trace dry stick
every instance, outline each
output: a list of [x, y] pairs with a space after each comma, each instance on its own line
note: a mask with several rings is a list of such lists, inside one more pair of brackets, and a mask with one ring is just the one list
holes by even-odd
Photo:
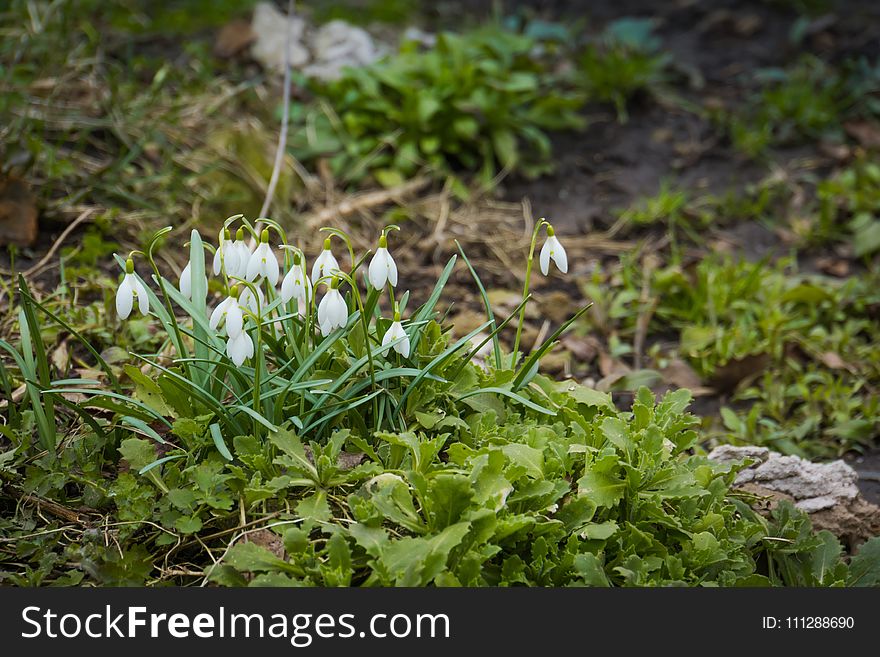
[[74, 221], [69, 224], [40, 261], [22, 273], [27, 278], [44, 266], [52, 257], [64, 241], [75, 228], [91, 216], [95, 208], [88, 208], [81, 213]]
[[[260, 218], [265, 217], [273, 198], [280, 175], [280, 170], [283, 163], [288, 132], [291, 78], [290, 54], [291, 28], [290, 20], [293, 14], [294, 0], [288, 0], [288, 9], [285, 21], [287, 30], [285, 41], [284, 66], [282, 124], [273, 167], [265, 198], [259, 214]], [[262, 223], [258, 222], [254, 230], [258, 236], [263, 228]], [[256, 243], [256, 235], [251, 241], [252, 245]]]

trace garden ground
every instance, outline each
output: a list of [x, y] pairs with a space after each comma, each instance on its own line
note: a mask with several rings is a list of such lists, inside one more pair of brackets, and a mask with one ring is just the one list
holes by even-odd
[[[418, 170], [391, 181], [378, 169], [353, 182], [335, 168], [334, 153], [317, 153], [297, 140], [306, 125], [294, 110], [291, 149], [269, 214], [295, 234], [308, 254], [321, 247], [315, 227], [324, 222], [347, 228], [359, 250], [371, 248], [381, 227], [394, 222], [405, 228], [391, 238], [404, 285], [422, 302], [459, 242], [479, 270], [495, 313], [506, 314], [519, 304], [531, 227], [540, 216], [553, 222], [569, 253], [570, 276], [534, 279], [535, 310], [528, 315], [523, 345], [538, 344], [585, 302], [594, 305], [541, 363], [545, 372], [607, 391], [624, 411], [642, 384], [659, 392], [681, 387], [694, 391], [705, 447], [721, 442], [764, 444], [779, 451], [823, 459], [845, 455], [863, 475], [860, 485], [868, 498], [880, 501], [877, 446], [880, 370], [876, 257], [880, 246], [880, 9], [869, 2], [745, 2], [586, 2], [516, 3], [494, 18], [534, 38], [549, 55], [545, 75], [587, 101], [575, 110], [583, 129], [546, 128], [552, 170], [530, 177], [498, 155], [491, 188], [453, 154], [441, 165], [425, 157]], [[142, 247], [152, 230], [171, 223], [180, 237], [196, 226], [209, 236], [229, 214], [258, 215], [277, 140], [281, 79], [252, 61], [246, 50], [223, 60], [212, 54], [218, 29], [241, 14], [235, 3], [227, 3], [207, 22], [196, 13], [126, 19], [127, 4], [92, 9], [98, 32], [88, 31], [89, 14], [63, 10], [40, 15], [15, 2], [4, 27], [5, 112], [10, 118], [0, 145], [7, 174], [30, 184], [41, 219], [36, 245], [0, 253], [6, 300], [13, 298], [13, 272], [25, 271], [33, 288], [104, 350], [146, 348], [155, 339], [148, 325], [135, 323], [123, 333], [108, 314], [116, 272], [109, 254]], [[389, 16], [396, 21], [464, 32], [492, 17], [493, 3], [443, 3], [426, 10], [405, 2], [367, 2], [357, 16]], [[466, 268], [458, 269], [444, 291], [446, 319], [458, 337], [483, 323], [483, 303]], [[62, 331], [45, 336], [60, 377], [89, 372], [85, 353]], [[292, 103], [305, 109], [337, 92], [295, 82]], [[18, 332], [14, 303], [8, 304], [0, 338]], [[82, 222], [50, 253], [63, 230], [79, 217]], [[163, 264], [179, 272], [184, 261], [173, 257]], [[373, 152], [381, 138], [357, 150]]]

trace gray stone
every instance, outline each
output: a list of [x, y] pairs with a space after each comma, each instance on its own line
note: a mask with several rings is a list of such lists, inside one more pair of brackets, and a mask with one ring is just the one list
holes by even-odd
[[714, 449], [708, 457], [716, 462], [733, 464], [749, 460], [754, 462], [740, 471], [735, 478], [735, 486], [771, 501], [758, 511], [770, 511], [781, 500], [788, 500], [801, 510], [809, 514], [816, 529], [827, 529], [845, 541], [852, 548], [880, 532], [880, 508], [862, 499], [857, 485], [858, 473], [842, 460], [825, 463], [814, 463], [796, 456], [785, 456], [763, 447], [726, 445]]

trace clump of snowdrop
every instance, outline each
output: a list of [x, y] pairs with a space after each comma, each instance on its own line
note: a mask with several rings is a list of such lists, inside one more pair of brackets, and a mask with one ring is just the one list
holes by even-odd
[[[239, 386], [254, 378], [251, 390], [235, 389], [239, 400], [253, 397], [257, 416], [262, 405], [259, 399], [273, 399], [275, 392], [260, 390], [261, 377], [277, 378], [284, 369], [302, 367], [327, 337], [358, 319], [358, 340], [325, 345], [324, 358], [350, 350], [346, 357], [368, 365], [373, 396], [378, 392], [374, 355], [412, 359], [402, 371], [419, 366], [413, 352], [424, 316], [405, 327], [400, 316], [408, 294], [397, 300], [398, 266], [388, 248], [388, 232], [399, 228], [391, 225], [382, 230], [374, 253], [358, 259], [345, 232], [330, 228], [324, 230], [347, 244], [352, 270], [343, 272], [331, 249], [331, 237], [327, 237], [308, 277], [305, 256], [298, 247], [289, 245], [281, 227], [269, 219], [260, 219], [268, 227], [257, 234], [252, 224], [239, 215], [230, 219], [219, 234], [216, 248], [205, 245], [195, 229], [188, 245], [190, 259], [181, 273], [177, 287], [190, 302], [181, 304], [194, 316], [190, 326], [179, 318], [177, 310], [166, 293], [169, 285], [157, 267], [152, 250], [171, 229], [159, 230], [144, 254], [155, 272], [152, 279], [164, 293], [155, 317], [162, 322], [180, 358], [176, 364], [197, 383], [200, 394], [216, 383], [218, 394], [223, 393], [229, 372], [211, 372], [212, 363], [227, 359], [238, 368], [250, 361], [251, 370], [234, 375]], [[562, 274], [568, 271], [568, 257], [551, 224], [542, 219], [535, 227], [526, 267], [526, 277], [511, 365], [516, 369], [521, 355], [518, 350], [539, 234], [546, 228], [546, 239], [538, 255], [539, 270], [547, 276], [552, 262]], [[135, 273], [131, 257], [124, 262], [124, 276], [115, 296], [119, 318], [128, 318], [136, 302], [141, 314], [149, 313], [151, 294]], [[210, 311], [205, 298], [193, 299], [194, 290], [208, 290], [208, 278], [195, 286], [193, 276], [198, 257], [204, 257], [204, 247], [214, 251], [211, 271], [228, 292]], [[496, 368], [504, 367], [498, 339], [499, 326], [490, 316], [490, 334], [482, 341], [492, 340]], [[281, 263], [269, 242], [270, 228], [281, 237], [280, 249], [292, 251]], [[381, 335], [381, 307], [389, 302], [394, 318]], [[317, 284], [323, 282], [327, 288], [316, 307]], [[246, 232], [259, 239], [253, 252], [246, 239]], [[280, 352], [291, 360], [282, 368], [276, 358]], [[516, 380], [520, 386], [526, 374], [525, 365]], [[229, 224], [240, 219], [241, 226], [233, 232]], [[295, 301], [295, 314], [285, 305]], [[445, 276], [450, 275], [452, 263], [448, 264]], [[275, 406], [284, 412], [284, 403]]]
[[[470, 343], [464, 338], [451, 346], [431, 318], [439, 292], [454, 270], [455, 258], [449, 260], [429, 302], [414, 311], [407, 310], [409, 293], [398, 296], [398, 266], [388, 248], [388, 232], [399, 227], [386, 225], [373, 252], [357, 258], [349, 236], [336, 228], [327, 228], [322, 251], [311, 265], [311, 278], [303, 251], [289, 242], [280, 225], [270, 219], [259, 219], [266, 229], [257, 233], [252, 223], [238, 214], [226, 221], [216, 247], [206, 244], [194, 229], [187, 247], [189, 259], [177, 282], [178, 294], [159, 269], [152, 251], [172, 229], [158, 230], [144, 252], [135, 251], [122, 263], [125, 273], [116, 293], [116, 308], [121, 319], [129, 317], [135, 305], [146, 315], [156, 303], [155, 320], [162, 324], [175, 354], [173, 364], [153, 362], [159, 377], [173, 380], [175, 387], [189, 393], [193, 408], [210, 412], [211, 437], [223, 458], [231, 458], [223, 440], [248, 433], [260, 436], [291, 423], [304, 435], [314, 430], [325, 433], [329, 421], [371, 425], [374, 432], [408, 424], [394, 419], [405, 412], [407, 397], [434, 366], [454, 366], [449, 382], [486, 346], [485, 370], [513, 370], [510, 393], [515, 399], [526, 390], [540, 359], [567, 324], [540, 345], [531, 345], [529, 354], [518, 350], [535, 256], [542, 272], [547, 276], [552, 261], [562, 274], [568, 271], [567, 255], [549, 223], [541, 219], [533, 232], [514, 348], [509, 358], [503, 357], [498, 335], [513, 317], [497, 322], [489, 312], [484, 337], [455, 365], [449, 357]], [[150, 281], [159, 287], [155, 296], [135, 274], [131, 257], [143, 255], [154, 271]], [[343, 272], [331, 250], [331, 236], [343, 241], [347, 247], [350, 269]], [[213, 273], [213, 288], [226, 290], [212, 309], [203, 294]], [[279, 260], [269, 241], [270, 230], [277, 231], [285, 257]], [[392, 309], [392, 322], [382, 319], [384, 307]], [[539, 234], [546, 229], [546, 240], [537, 254]], [[205, 249], [214, 253], [205, 273]], [[442, 348], [442, 358], [425, 359], [421, 356], [435, 353]], [[495, 363], [488, 362], [490, 340]], [[258, 238], [253, 252], [249, 244], [250, 238]], [[191, 322], [180, 315], [182, 309], [191, 315]], [[410, 319], [405, 325], [401, 318], [405, 310]], [[431, 372], [434, 383], [444, 380]], [[421, 349], [418, 340], [431, 340]], [[361, 418], [343, 419], [352, 412]], [[483, 335], [475, 330], [469, 338]]]
[[368, 279], [373, 288], [381, 291], [389, 282], [392, 287], [396, 287], [398, 280], [398, 272], [396, 264], [387, 247], [387, 239], [384, 233], [380, 237], [378, 247], [375, 254], [372, 259], [368, 271]]
[[126, 262], [125, 267], [125, 274], [122, 282], [117, 290], [116, 299], [116, 308], [118, 316], [123, 320], [128, 318], [133, 307], [135, 298], [137, 297], [138, 307], [142, 315], [146, 315], [149, 311], [149, 301], [146, 288], [134, 274], [134, 266], [133, 261], [130, 257]]

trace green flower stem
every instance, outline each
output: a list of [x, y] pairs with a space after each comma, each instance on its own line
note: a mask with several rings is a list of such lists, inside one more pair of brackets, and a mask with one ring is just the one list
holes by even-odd
[[[364, 333], [365, 346], [366, 348], [371, 385], [370, 392], [374, 392], [376, 387], [375, 374], [375, 368], [372, 356], [372, 350], [370, 342], [369, 327], [369, 320], [366, 315], [362, 299], [359, 290], [356, 285], [352, 285], [353, 292], [360, 312], [360, 317]], [[372, 401], [374, 425], [374, 431], [378, 431], [378, 397], [373, 397]]]
[[[164, 283], [164, 280], [153, 257], [153, 249], [159, 237], [167, 232], [171, 231], [170, 227], [161, 231], [156, 234], [151, 242], [145, 255], [155, 275], [155, 278], [162, 294], [162, 298], [172, 324], [176, 339], [176, 343], [179, 352], [182, 352], [184, 347], [183, 336], [177, 322], [175, 321], [176, 315], [172, 305]], [[187, 378], [193, 380], [194, 376], [191, 363], [186, 363], [185, 367], [187, 371]], [[177, 353], [180, 358], [186, 358], [188, 354], [184, 353]]]
[[538, 233], [548, 223], [543, 219], [536, 224], [531, 240], [529, 253], [527, 261], [525, 281], [522, 296], [523, 304], [520, 311], [514, 345], [513, 345], [511, 366], [514, 367], [518, 359], [518, 353], [529, 293], [531, 276]]

